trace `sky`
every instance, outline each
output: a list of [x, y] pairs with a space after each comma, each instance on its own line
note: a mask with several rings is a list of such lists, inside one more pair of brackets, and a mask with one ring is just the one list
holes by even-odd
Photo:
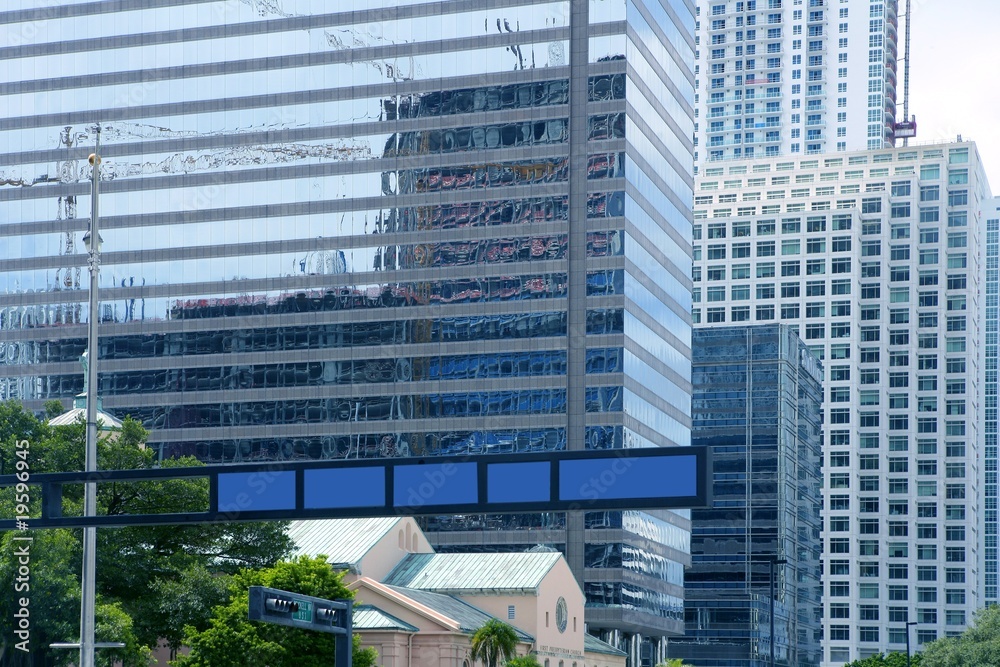
[[[1000, 59], [1000, 4], [997, 0], [911, 0], [912, 11], [910, 79], [910, 114], [916, 116], [919, 131], [914, 142], [955, 140], [958, 135], [976, 142], [994, 195], [1000, 196], [1000, 76], [996, 73]], [[900, 61], [897, 94], [898, 115], [902, 117], [903, 65]], [[900, 55], [903, 50], [903, 24], [900, 20]], [[899, 0], [900, 15], [904, 14], [906, 0]]]

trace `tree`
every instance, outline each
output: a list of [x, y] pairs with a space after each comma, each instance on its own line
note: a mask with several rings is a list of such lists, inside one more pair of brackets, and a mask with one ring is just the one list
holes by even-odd
[[[225, 575], [246, 567], [271, 567], [292, 549], [286, 523], [224, 523], [184, 526], [146, 526], [98, 530], [97, 555], [97, 627], [107, 629], [103, 640], [126, 642], [127, 648], [115, 653], [127, 664], [144, 664], [141, 647], [153, 647], [161, 636], [175, 646], [183, 635], [183, 623], [202, 630], [207, 627], [212, 606], [229, 597]], [[10, 662], [23, 658], [11, 649], [11, 633], [0, 633], [0, 667], [17, 664], [64, 665], [71, 661], [71, 651], [49, 651], [48, 643], [79, 640], [81, 530], [31, 531], [32, 662]], [[85, 429], [83, 423], [52, 428], [14, 402], [0, 403], [0, 468], [11, 473], [21, 451], [26, 450], [31, 474], [83, 470]], [[98, 485], [98, 514], [120, 514], [204, 511], [208, 505], [208, 487], [205, 479], [189, 478], [148, 482], [106, 483]], [[147, 434], [139, 423], [127, 418], [114, 437], [103, 436], [98, 443], [98, 464], [103, 470], [202, 465], [194, 458], [157, 462], [152, 450], [144, 447]], [[12, 533], [0, 534], [0, 611], [6, 619], [16, 610], [14, 542]], [[66, 517], [82, 514], [83, 485], [64, 486], [62, 511]], [[0, 489], [0, 515], [12, 516], [13, 489]], [[37, 516], [40, 494], [32, 487], [32, 516]], [[28, 448], [18, 448], [17, 441], [28, 441]]]
[[[10, 632], [4, 632], [0, 644], [0, 664], [5, 666], [64, 665], [75, 662], [76, 656], [72, 651], [51, 651], [47, 648], [50, 643], [77, 639], [79, 635], [80, 605], [80, 586], [78, 578], [81, 552], [78, 539], [68, 530], [32, 531], [29, 547], [30, 578], [26, 581], [18, 574], [19, 553], [25, 542], [13, 538], [26, 536], [9, 532], [0, 537], [0, 584], [5, 592], [10, 591], [15, 594], [0, 596], [0, 611], [4, 618], [10, 618], [22, 607], [21, 598], [27, 601], [31, 622], [29, 654], [12, 647], [17, 640]], [[112, 658], [129, 667], [145, 667], [149, 661], [150, 650], [140, 642], [133, 628], [133, 623], [119, 601], [99, 596], [95, 606], [95, 633], [97, 641], [118, 641], [127, 644], [123, 649], [103, 650], [98, 653], [99, 665], [110, 664]]]
[[[171, 662], [172, 667], [242, 667], [246, 665], [259, 665], [265, 667], [317, 667], [330, 665], [335, 652], [335, 636], [331, 634], [252, 621], [248, 620], [249, 586], [259, 585], [326, 599], [351, 599], [354, 595], [342, 583], [343, 573], [334, 571], [325, 561], [325, 555], [314, 558], [303, 556], [294, 561], [282, 562], [267, 570], [243, 570], [230, 579], [229, 601], [212, 609], [209, 627], [201, 632], [190, 627], [183, 643], [191, 649], [189, 654]], [[374, 648], [361, 649], [359, 635], [354, 635], [353, 667], [373, 667], [378, 657]]]
[[663, 662], [658, 664], [657, 667], [687, 667], [681, 658], [668, 658]]
[[507, 660], [506, 663], [506, 667], [541, 667], [541, 665], [537, 659], [536, 654], [530, 654], [525, 656], [516, 656]]
[[516, 656], [516, 648], [519, 641], [516, 632], [511, 626], [496, 619], [489, 619], [474, 634], [471, 642], [470, 657], [473, 661], [478, 660], [482, 661], [485, 667], [499, 667]]
[[973, 664], [979, 667], [1000, 667], [1000, 606], [991, 606], [977, 612], [972, 624], [959, 637], [947, 637], [929, 643], [924, 646], [922, 667], [965, 667]]
[[[907, 657], [905, 653], [897, 652], [893, 652], [886, 654], [880, 653], [876, 655], [853, 661], [844, 667], [907, 667]], [[912, 667], [921, 667], [922, 663], [920, 654], [916, 654], [911, 657], [911, 663]]]
[[203, 564], [197, 564], [183, 572], [175, 579], [157, 579], [153, 584], [154, 604], [149, 605], [154, 616], [152, 625], [158, 629], [160, 637], [165, 640], [173, 655], [182, 645], [187, 626], [204, 631], [208, 626], [208, 618], [212, 608], [224, 604], [228, 601], [229, 577], [219, 576], [210, 572]]

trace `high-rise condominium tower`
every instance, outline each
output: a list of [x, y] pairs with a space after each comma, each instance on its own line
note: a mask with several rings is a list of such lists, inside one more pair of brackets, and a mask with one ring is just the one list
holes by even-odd
[[986, 231], [985, 255], [986, 261], [985, 275], [984, 366], [984, 418], [983, 529], [983, 545], [982, 562], [984, 586], [984, 605], [994, 605], [1000, 603], [998, 592], [998, 528], [1000, 524], [998, 513], [998, 424], [998, 325], [1000, 321], [1000, 246], [1000, 196], [984, 201], [983, 208]]
[[833, 667], [882, 651], [905, 650], [908, 621], [915, 646], [963, 630], [983, 600], [981, 516], [984, 492], [981, 477], [984, 453], [984, 396], [989, 397], [987, 350], [983, 344], [987, 225], [980, 212], [989, 190], [974, 142], [705, 165], [695, 195], [693, 319], [700, 326], [780, 321], [793, 326], [824, 364], [824, 666]]
[[[8, 46], [0, 49], [4, 119], [0, 131], [0, 398], [22, 400], [31, 410], [80, 392], [87, 311], [85, 233], [90, 202], [89, 165], [98, 123], [103, 157], [100, 388], [107, 411], [142, 419], [161, 455], [194, 454], [214, 463], [269, 458], [364, 457], [680, 445], [690, 443], [690, 204], [692, 193], [694, 3], [689, 0], [476, 2], [224, 0], [98, 3], [13, 1], [0, 15]], [[496, 548], [547, 543], [564, 550], [588, 597], [590, 629], [653, 661], [663, 656], [658, 638], [681, 631], [683, 566], [689, 559], [689, 519], [685, 513], [630, 513], [470, 518], [436, 524], [449, 540]]]
[[892, 145], [896, 112], [897, 28], [897, 0], [699, 0], [696, 84], [696, 161], [701, 165], [712, 161], [880, 148]]

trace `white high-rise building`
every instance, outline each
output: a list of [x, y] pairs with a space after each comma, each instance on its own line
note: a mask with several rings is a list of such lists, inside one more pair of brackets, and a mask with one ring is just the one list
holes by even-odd
[[696, 164], [727, 160], [884, 148], [892, 146], [896, 108], [897, 30], [897, 0], [698, 0], [696, 64]]
[[981, 522], [984, 511], [983, 464], [988, 400], [985, 310], [988, 223], [981, 212], [990, 192], [974, 142], [956, 143], [702, 165], [695, 192], [693, 320], [696, 326], [778, 322], [793, 325], [825, 366], [823, 527], [823, 666], [833, 667], [883, 651], [905, 650], [908, 621], [914, 647], [963, 630], [984, 601]]
[[985, 313], [984, 329], [985, 333], [984, 354], [985, 362], [984, 385], [984, 421], [983, 524], [983, 554], [984, 605], [994, 605], [1000, 603], [998, 591], [998, 530], [1000, 523], [998, 516], [998, 441], [998, 359], [998, 326], [1000, 322], [1000, 196], [984, 201], [983, 208], [986, 228]]

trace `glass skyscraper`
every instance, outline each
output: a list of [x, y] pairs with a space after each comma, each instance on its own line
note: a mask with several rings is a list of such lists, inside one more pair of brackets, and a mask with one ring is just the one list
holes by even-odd
[[[821, 658], [820, 507], [821, 459], [822, 367], [793, 329], [787, 325], [725, 326], [695, 329], [692, 349], [693, 369], [692, 442], [713, 449], [712, 507], [692, 511], [692, 566], [685, 574], [686, 636], [671, 641], [671, 656], [682, 657], [686, 664], [719, 667], [764, 667], [769, 664], [773, 638], [775, 665], [782, 667], [818, 667]], [[772, 639], [769, 618], [773, 593], [775, 617]], [[773, 591], [770, 560], [786, 562], [774, 565]]]
[[[143, 420], [160, 455], [192, 454], [214, 463], [269, 459], [342, 458], [683, 445], [690, 443], [690, 310], [694, 3], [690, 0], [509, 1], [497, 3], [360, 0], [347, 9], [319, 0], [65, 2], [53, 6], [13, 0], [0, 15], [4, 120], [0, 132], [0, 398], [22, 400], [31, 410], [80, 392], [87, 312], [85, 233], [90, 202], [89, 165], [100, 125], [102, 235], [100, 389], [107, 410]], [[483, 525], [508, 542], [535, 541], [538, 526], [552, 529], [587, 593], [591, 628], [651, 661], [663, 653], [657, 638], [682, 631], [682, 566], [689, 558], [689, 519], [685, 513], [526, 517], [499, 525], [491, 516], [453, 521], [448, 540], [484, 540]]]

